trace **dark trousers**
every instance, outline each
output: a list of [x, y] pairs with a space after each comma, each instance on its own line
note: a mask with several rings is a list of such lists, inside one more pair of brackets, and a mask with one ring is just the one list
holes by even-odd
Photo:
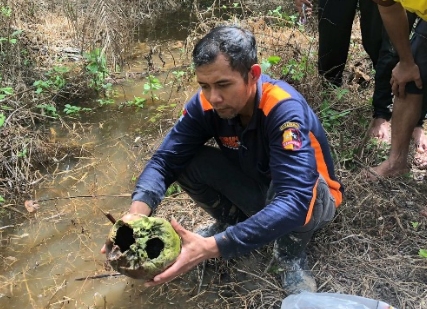
[[382, 42], [382, 21], [376, 4], [371, 0], [319, 0], [318, 20], [319, 36], [318, 69], [320, 74], [324, 76], [329, 82], [338, 87], [342, 85], [342, 77], [345, 65], [347, 60], [353, 22], [358, 6], [360, 10], [360, 21], [362, 36], [362, 43], [365, 50], [368, 54], [375, 68]]
[[[338, 87], [342, 85], [343, 72], [347, 60], [353, 22], [358, 6], [360, 11], [360, 22], [363, 46], [370, 58], [376, 71], [375, 78], [375, 87], [373, 97], [373, 117], [390, 120], [392, 115], [390, 108], [392, 101], [392, 95], [390, 81], [392, 70], [398, 62], [398, 57], [392, 45], [382, 24], [381, 17], [378, 10], [377, 4], [370, 0], [319, 0], [319, 7], [318, 17], [319, 27], [319, 39], [318, 66], [319, 74], [323, 75], [330, 83]], [[412, 13], [408, 13], [408, 17], [411, 29], [416, 19], [416, 15]], [[424, 116], [420, 118], [418, 125], [422, 125]]]
[[[275, 194], [270, 184], [261, 183], [245, 174], [241, 169], [230, 162], [218, 148], [205, 146], [201, 149], [178, 179], [180, 185], [196, 203], [217, 220], [232, 225], [245, 220], [261, 210], [273, 199]], [[277, 251], [281, 254], [293, 257], [303, 252], [314, 232], [324, 226], [332, 220], [336, 211], [335, 201], [323, 177], [319, 177], [319, 183], [317, 189], [317, 195], [311, 220], [305, 225], [297, 229], [288, 235], [283, 235], [277, 242]]]

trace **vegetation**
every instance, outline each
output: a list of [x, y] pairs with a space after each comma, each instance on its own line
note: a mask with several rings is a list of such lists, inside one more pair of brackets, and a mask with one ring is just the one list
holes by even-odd
[[[327, 88], [317, 74], [317, 48], [315, 23], [300, 25], [292, 9], [274, 5], [260, 14], [256, 3], [251, 4], [257, 9], [251, 10], [250, 1], [180, 1], [176, 0], [116, 1], [89, 0], [81, 1], [11, 1], [0, 1], [0, 221], [13, 206], [21, 205], [52, 165], [66, 155], [76, 160], [87, 150], [66, 141], [54, 139], [50, 125], [55, 122], [66, 123], [88, 113], [104, 110], [115, 111], [116, 88], [112, 85], [127, 77], [125, 73], [131, 62], [135, 31], [140, 22], [167, 8], [189, 7], [196, 20], [182, 48], [182, 54], [190, 52], [196, 39], [217, 23], [237, 23], [252, 30], [257, 38], [263, 70], [277, 78], [285, 79], [301, 92], [320, 118], [327, 132], [336, 165], [337, 174], [346, 188], [346, 199], [333, 223], [316, 235], [308, 253], [318, 262], [312, 266], [321, 291], [355, 294], [384, 300], [403, 308], [424, 309], [427, 288], [425, 270], [426, 249], [426, 215], [420, 215], [426, 203], [425, 171], [413, 169], [408, 177], [369, 183], [360, 175], [360, 171], [383, 160], [389, 148], [367, 139], [365, 135], [371, 116], [373, 81], [360, 76], [359, 71], [372, 78], [372, 68], [360, 44], [352, 44], [350, 52], [352, 56], [345, 73], [345, 84], [340, 88]], [[275, 276], [276, 266], [271, 264], [271, 247], [266, 247], [247, 258], [230, 261], [209, 261], [207, 269], [214, 269], [210, 282], [203, 285], [207, 293], [196, 293], [185, 289], [173, 290], [174, 284], [150, 292], [148, 299], [152, 302], [168, 293], [168, 299], [188, 299], [188, 303], [207, 308], [278, 308], [284, 295]], [[175, 101], [161, 98], [165, 89], [172, 89], [169, 98], [192, 82], [194, 72], [191, 66], [171, 68], [165, 80], [158, 78], [158, 70], [151, 65], [155, 47], [142, 56], [146, 61], [146, 69], [136, 77], [144, 81], [141, 91], [117, 107], [139, 110], [151, 106], [156, 111], [147, 122], [156, 124], [177, 107]], [[157, 214], [163, 217], [175, 216], [190, 230], [205, 219], [177, 184], [173, 184], [168, 190], [165, 205]], [[145, 143], [138, 143], [136, 158], [146, 158], [154, 147]], [[210, 292], [222, 296], [213, 303], [202, 297]], [[136, 160], [132, 184], [144, 162]], [[136, 142], [148, 139], [135, 128]], [[178, 117], [174, 115], [167, 123], [169, 127]], [[133, 293], [139, 295], [139, 286], [135, 285]], [[158, 131], [165, 133], [163, 122]], [[89, 260], [96, 261], [100, 256], [95, 256]], [[11, 281], [10, 290], [16, 285]], [[250, 288], [246, 282], [254, 282]]]

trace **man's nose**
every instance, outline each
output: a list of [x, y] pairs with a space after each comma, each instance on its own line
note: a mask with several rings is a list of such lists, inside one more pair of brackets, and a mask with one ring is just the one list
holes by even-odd
[[210, 92], [210, 102], [213, 104], [217, 103], [221, 103], [222, 101], [222, 97], [220, 91], [217, 90], [219, 89], [212, 88]]

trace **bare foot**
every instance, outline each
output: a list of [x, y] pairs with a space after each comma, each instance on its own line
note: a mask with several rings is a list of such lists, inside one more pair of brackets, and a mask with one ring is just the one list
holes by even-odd
[[381, 142], [383, 142], [389, 144], [391, 143], [391, 127], [390, 122], [382, 118], [374, 118], [371, 122], [368, 132], [369, 136], [377, 139]]
[[387, 160], [383, 162], [379, 165], [374, 167], [372, 167], [368, 170], [366, 174], [366, 178], [369, 180], [377, 180], [378, 178], [393, 177], [401, 176], [409, 172], [410, 168], [405, 164], [393, 164], [388, 158]]
[[423, 169], [427, 168], [427, 137], [426, 133], [422, 127], [417, 126], [414, 130], [412, 136], [414, 140], [414, 142], [416, 146], [416, 153], [414, 157], [414, 164], [419, 168]]

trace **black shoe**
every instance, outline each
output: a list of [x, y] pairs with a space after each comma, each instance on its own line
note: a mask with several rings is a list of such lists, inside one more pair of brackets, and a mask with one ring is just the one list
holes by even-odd
[[225, 223], [217, 221], [216, 222], [210, 225], [203, 226], [196, 231], [197, 234], [206, 238], [209, 237], [213, 236], [224, 231], [229, 226], [231, 226], [227, 223]]

